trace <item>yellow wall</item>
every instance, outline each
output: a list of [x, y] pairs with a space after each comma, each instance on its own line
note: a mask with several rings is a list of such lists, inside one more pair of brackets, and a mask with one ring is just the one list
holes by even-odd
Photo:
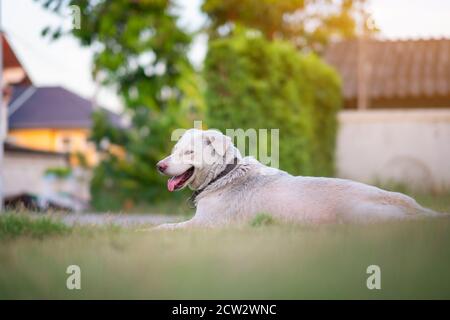
[[8, 136], [9, 140], [18, 145], [34, 149], [58, 152], [68, 152], [72, 153], [80, 152], [86, 156], [89, 164], [95, 164], [97, 161], [97, 157], [94, 146], [88, 142], [89, 130], [85, 129], [47, 129], [13, 129], [9, 131]]

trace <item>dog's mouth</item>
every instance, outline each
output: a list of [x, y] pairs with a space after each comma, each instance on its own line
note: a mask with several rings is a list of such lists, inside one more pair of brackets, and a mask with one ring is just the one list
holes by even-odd
[[191, 167], [191, 168], [184, 172], [183, 174], [172, 177], [168, 180], [167, 186], [169, 191], [171, 192], [183, 188], [188, 180], [191, 178], [194, 173], [194, 167]]

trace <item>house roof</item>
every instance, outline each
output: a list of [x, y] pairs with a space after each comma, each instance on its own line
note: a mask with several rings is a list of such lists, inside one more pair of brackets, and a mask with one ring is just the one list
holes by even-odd
[[3, 33], [0, 34], [2, 40], [3, 50], [3, 62], [4, 72], [14, 69], [21, 69], [23, 73], [21, 73], [21, 78], [17, 84], [28, 85], [32, 84], [31, 80], [25, 69], [15, 54], [10, 45], [9, 42]]
[[[425, 97], [450, 97], [450, 39], [431, 39], [427, 40], [402, 40], [394, 41], [366, 40], [365, 61], [368, 95], [370, 99]], [[331, 44], [325, 53], [325, 60], [336, 68], [342, 77], [343, 87], [343, 95], [345, 99], [356, 99], [358, 90], [358, 40], [353, 40]]]
[[[8, 107], [8, 112], [9, 128], [13, 129], [26, 128], [91, 128], [92, 124], [92, 114], [94, 110], [91, 102], [64, 88], [58, 86], [54, 87], [15, 86], [13, 92], [12, 97]], [[121, 122], [120, 117], [114, 113], [104, 109], [107, 113], [112, 124], [121, 127]]]

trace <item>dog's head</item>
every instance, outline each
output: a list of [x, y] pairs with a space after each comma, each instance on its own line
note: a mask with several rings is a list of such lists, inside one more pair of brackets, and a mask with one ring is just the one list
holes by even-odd
[[170, 155], [157, 163], [157, 168], [161, 173], [171, 177], [168, 182], [168, 191], [180, 190], [188, 185], [193, 189], [197, 189], [205, 180], [214, 167], [223, 166], [228, 162], [235, 157], [241, 158], [239, 151], [233, 145], [230, 138], [215, 130], [207, 130], [189, 129], [183, 135], [173, 148]]

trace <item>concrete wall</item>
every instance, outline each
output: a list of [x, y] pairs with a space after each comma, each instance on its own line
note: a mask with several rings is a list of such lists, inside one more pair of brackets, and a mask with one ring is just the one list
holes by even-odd
[[16, 152], [10, 152], [6, 151], [4, 156], [3, 165], [3, 181], [5, 192], [5, 196], [16, 195], [25, 192], [36, 194], [40, 194], [44, 188], [44, 174], [46, 170], [51, 167], [62, 167], [68, 164], [63, 156], [42, 155]]
[[368, 183], [380, 183], [387, 184], [400, 183], [416, 190], [439, 191], [450, 190], [450, 109], [432, 109], [398, 110], [342, 111], [339, 115], [340, 127], [337, 142], [337, 166], [338, 176]]

